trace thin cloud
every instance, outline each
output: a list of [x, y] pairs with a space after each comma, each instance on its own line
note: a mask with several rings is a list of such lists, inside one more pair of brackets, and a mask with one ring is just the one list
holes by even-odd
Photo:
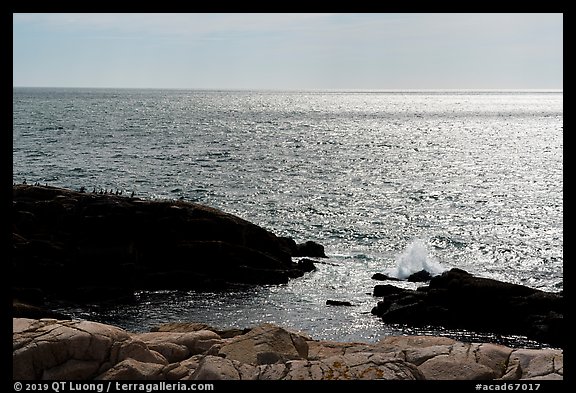
[[318, 13], [191, 13], [185, 14], [163, 13], [158, 14], [140, 13], [45, 13], [41, 14], [13, 14], [14, 23], [48, 30], [67, 32], [102, 33], [116, 37], [163, 37], [205, 40], [232, 39], [246, 37], [258, 37], [262, 39], [283, 36], [311, 45], [310, 40], [323, 44], [332, 42], [351, 45], [382, 44], [430, 42], [457, 42], [483, 45], [483, 43], [495, 44], [519, 37], [533, 36], [536, 40], [548, 34], [562, 35], [562, 14], [386, 14], [362, 14], [346, 13], [340, 14]]
[[149, 33], [171, 35], [194, 36], [210, 35], [216, 33], [267, 32], [309, 29], [328, 19], [331, 14], [226, 14], [214, 13], [200, 14], [196, 13], [186, 14], [171, 14], [167, 13], [153, 14], [139, 13], [135, 14], [101, 13], [60, 14], [54, 13], [47, 13], [43, 14], [13, 14], [14, 24], [33, 24], [42, 28], [54, 30], [102, 30], [131, 33]]

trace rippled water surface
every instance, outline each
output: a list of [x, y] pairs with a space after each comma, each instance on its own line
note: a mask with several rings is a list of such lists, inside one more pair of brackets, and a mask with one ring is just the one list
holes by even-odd
[[[139, 294], [138, 304], [73, 310], [78, 316], [112, 322], [134, 330], [144, 330], [162, 321], [192, 320], [224, 327], [244, 327], [261, 322], [274, 322], [306, 331], [315, 338], [374, 341], [386, 335], [409, 331], [401, 326], [387, 326], [369, 314], [376, 301], [370, 294], [375, 283], [370, 277], [377, 272], [409, 271], [429, 262], [444, 268], [458, 267], [475, 274], [557, 292], [563, 288], [563, 94], [559, 92], [312, 92], [60, 89], [14, 89], [13, 96], [13, 173], [16, 184], [25, 181], [73, 188], [120, 189], [142, 198], [182, 198], [220, 208], [300, 242], [312, 239], [323, 244], [330, 258], [315, 271], [286, 285], [236, 289], [226, 293], [163, 292]], [[352, 307], [325, 306], [326, 299], [351, 301]], [[424, 253], [411, 252], [418, 241], [425, 245]]]

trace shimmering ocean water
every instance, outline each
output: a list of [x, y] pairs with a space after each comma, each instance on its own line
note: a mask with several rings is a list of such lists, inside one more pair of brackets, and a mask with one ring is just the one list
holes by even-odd
[[[557, 292], [563, 289], [563, 92], [521, 91], [243, 91], [13, 88], [13, 181], [46, 184], [76, 189], [118, 189], [141, 198], [184, 199], [216, 207], [300, 242], [311, 240], [324, 244], [329, 264], [317, 264], [318, 270], [284, 285], [234, 289], [228, 292], [141, 292], [136, 303], [63, 309], [77, 317], [112, 323], [134, 331], [144, 331], [161, 322], [176, 321], [205, 322], [221, 328], [251, 326], [265, 321], [301, 330], [318, 339], [373, 342], [391, 334], [440, 334], [469, 340], [490, 338], [472, 331], [445, 331], [437, 328], [421, 329], [387, 325], [369, 313], [378, 300], [370, 295], [376, 282], [370, 276], [378, 272], [403, 276], [424, 267], [437, 272], [456, 266], [477, 275]], [[492, 337], [510, 345], [527, 343], [522, 337]], [[325, 306], [327, 299], [350, 301], [353, 307]]]

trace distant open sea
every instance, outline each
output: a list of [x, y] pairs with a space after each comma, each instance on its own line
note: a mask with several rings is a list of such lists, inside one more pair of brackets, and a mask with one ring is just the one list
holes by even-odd
[[[470, 340], [493, 340], [512, 345], [529, 345], [522, 337], [488, 337], [472, 331], [446, 331], [437, 328], [419, 329], [386, 324], [369, 313], [378, 300], [370, 295], [377, 282], [370, 278], [376, 272], [405, 275], [425, 267], [437, 271], [458, 267], [477, 275], [556, 292], [563, 290], [563, 92], [552, 91], [260, 91], [112, 89], [13, 88], [13, 181], [45, 184], [75, 189], [118, 189], [141, 198], [189, 200], [218, 208], [300, 242], [311, 240], [324, 244], [329, 264], [317, 264], [317, 270], [283, 285], [236, 289], [229, 292], [187, 292], [165, 291], [139, 293], [137, 304], [61, 309], [77, 317], [112, 323], [133, 331], [144, 331], [161, 322], [176, 321], [204, 322], [220, 327], [249, 327], [266, 321], [301, 330], [318, 339], [373, 342], [392, 334], [438, 334]], [[353, 307], [325, 306], [326, 299], [350, 301]]]

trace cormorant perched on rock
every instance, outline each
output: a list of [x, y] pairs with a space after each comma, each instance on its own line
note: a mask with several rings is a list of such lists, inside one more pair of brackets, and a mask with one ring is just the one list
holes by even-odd
[[132, 191], [130, 198], [131, 196], [131, 198], [134, 197], [134, 191]]

